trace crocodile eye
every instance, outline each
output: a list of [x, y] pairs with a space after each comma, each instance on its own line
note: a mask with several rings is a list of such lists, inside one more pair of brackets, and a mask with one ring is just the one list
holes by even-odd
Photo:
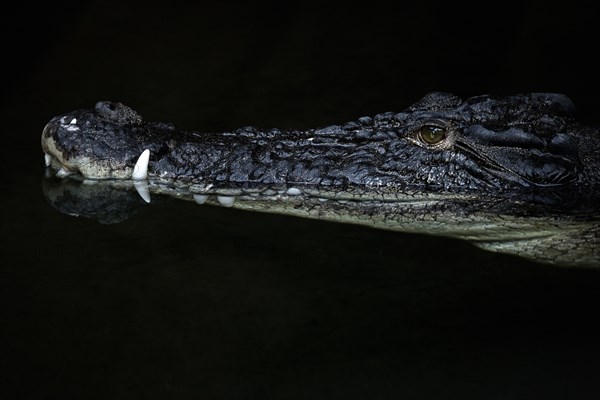
[[446, 129], [439, 126], [433, 125], [424, 125], [419, 129], [418, 134], [419, 139], [423, 142], [428, 145], [435, 145], [441, 142], [446, 139]]

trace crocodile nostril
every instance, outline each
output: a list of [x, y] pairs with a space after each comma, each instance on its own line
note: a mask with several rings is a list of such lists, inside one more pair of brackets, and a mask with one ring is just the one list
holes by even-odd
[[101, 116], [105, 117], [110, 118], [116, 109], [117, 108], [115, 104], [109, 101], [101, 101], [97, 103], [96, 102], [95, 109]]
[[100, 118], [118, 124], [123, 124], [138, 125], [142, 123], [142, 118], [136, 111], [118, 102], [102, 101], [95, 104], [95, 110]]

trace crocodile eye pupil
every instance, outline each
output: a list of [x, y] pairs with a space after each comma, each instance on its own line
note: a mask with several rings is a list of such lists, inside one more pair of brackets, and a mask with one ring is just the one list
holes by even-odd
[[430, 125], [426, 125], [420, 128], [419, 135], [420, 139], [427, 144], [431, 145], [440, 143], [442, 141], [446, 138], [446, 133], [445, 129], [437, 126]]

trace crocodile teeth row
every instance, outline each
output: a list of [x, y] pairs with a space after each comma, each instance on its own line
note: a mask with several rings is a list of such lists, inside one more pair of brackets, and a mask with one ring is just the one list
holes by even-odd
[[[235, 202], [236, 198], [235, 196], [221, 195], [217, 195], [217, 201], [223, 206], [228, 207], [232, 207]], [[193, 194], [193, 198], [196, 203], [199, 204], [204, 204], [208, 199], [209, 195], [205, 194]]]

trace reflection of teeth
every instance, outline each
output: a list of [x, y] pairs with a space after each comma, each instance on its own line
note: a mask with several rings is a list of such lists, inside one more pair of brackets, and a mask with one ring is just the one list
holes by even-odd
[[207, 201], [208, 197], [208, 195], [194, 194], [193, 197], [196, 203], [199, 204], [203, 204]]
[[147, 182], [134, 182], [134, 186], [136, 190], [140, 196], [146, 203], [150, 203], [151, 202], [151, 198]]
[[44, 156], [45, 160], [45, 164], [46, 166], [50, 166], [52, 161], [52, 156], [48, 154], [45, 154]]
[[62, 178], [63, 178], [72, 174], [72, 173], [68, 171], [63, 168], [61, 168], [57, 171], [56, 175], [57, 177]]
[[226, 207], [230, 207], [234, 204], [235, 200], [235, 196], [217, 196], [217, 199], [220, 204]]
[[147, 173], [150, 154], [149, 149], [145, 149], [141, 154], [136, 163], [132, 174], [131, 179], [136, 180], [143, 180], [147, 178]]

